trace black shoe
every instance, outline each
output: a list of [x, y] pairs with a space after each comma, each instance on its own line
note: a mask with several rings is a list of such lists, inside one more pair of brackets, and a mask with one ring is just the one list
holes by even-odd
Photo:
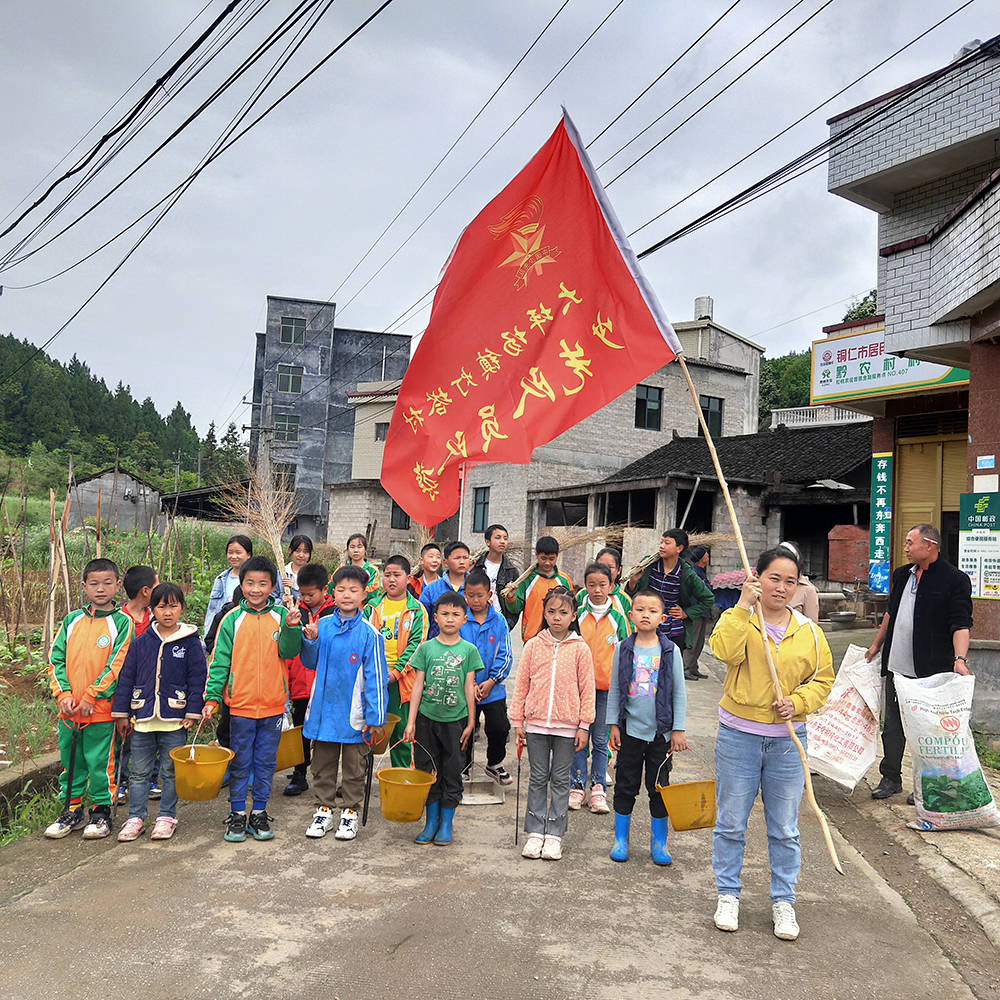
[[293, 774], [283, 792], [284, 796], [297, 796], [303, 793], [309, 786], [305, 775], [301, 775], [293, 773]]
[[881, 781], [871, 794], [873, 799], [886, 799], [894, 795], [902, 792], [902, 785], [901, 781], [893, 780], [886, 777], [882, 777]]
[[701, 674], [696, 672], [697, 673], [685, 673], [684, 675], [685, 679], [690, 680], [696, 680], [703, 679], [706, 675]]
[[242, 842], [246, 840], [246, 830], [247, 826], [246, 817], [244, 813], [231, 812], [226, 820], [226, 831], [224, 835], [224, 840], [231, 842]]
[[247, 826], [252, 835], [255, 840], [267, 840], [274, 839], [274, 834], [270, 827], [270, 823], [271, 817], [264, 811], [251, 812]]
[[915, 803], [914, 794], [910, 793], [907, 797], [906, 801], [908, 805], [912, 806], [916, 804]]

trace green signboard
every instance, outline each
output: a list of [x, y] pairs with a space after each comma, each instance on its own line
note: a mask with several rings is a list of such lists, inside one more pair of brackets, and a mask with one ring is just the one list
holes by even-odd
[[1000, 600], [1000, 493], [972, 493], [960, 495], [959, 548], [959, 568], [968, 574], [972, 582], [972, 596], [981, 599]]

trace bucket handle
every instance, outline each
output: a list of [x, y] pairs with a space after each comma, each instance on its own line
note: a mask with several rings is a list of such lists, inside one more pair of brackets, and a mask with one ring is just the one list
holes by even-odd
[[[391, 750], [403, 743], [410, 742], [410, 746], [420, 746], [431, 760], [433, 770], [432, 773], [437, 774], [436, 762], [429, 750], [416, 740], [411, 742], [400, 739], [385, 750], [381, 756], [380, 760], [390, 753]], [[415, 769], [412, 752], [411, 759], [410, 768]]]
[[673, 754], [673, 750], [671, 749], [666, 756], [657, 770], [655, 779], [654, 783], [654, 787], [659, 787], [659, 783], [660, 773], [663, 767], [671, 758]]

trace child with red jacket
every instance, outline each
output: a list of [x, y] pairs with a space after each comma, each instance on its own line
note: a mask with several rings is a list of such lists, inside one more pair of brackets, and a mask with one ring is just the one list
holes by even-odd
[[[297, 584], [299, 595], [299, 609], [303, 624], [314, 624], [322, 617], [332, 613], [336, 606], [333, 596], [326, 591], [330, 575], [322, 564], [309, 562], [303, 565], [298, 571]], [[315, 678], [315, 671], [306, 669], [301, 662], [301, 655], [288, 661], [288, 668], [292, 721], [294, 726], [303, 726]], [[283, 792], [284, 796], [297, 796], [308, 789], [307, 770], [311, 760], [311, 741], [302, 735], [304, 757], [303, 762], [295, 767], [288, 783]]]

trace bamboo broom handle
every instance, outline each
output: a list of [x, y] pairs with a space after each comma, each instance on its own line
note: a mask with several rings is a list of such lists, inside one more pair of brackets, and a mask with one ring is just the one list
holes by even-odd
[[[739, 550], [748, 579], [752, 572], [742, 534], [713, 440], [700, 406], [697, 394], [683, 355], [678, 355], [677, 360], [686, 380], [725, 500]], [[808, 801], [820, 823], [829, 853], [835, 869], [840, 874], [844, 875], [825, 815], [815, 798], [806, 754], [790, 720], [785, 720], [786, 728], [798, 752], [804, 775], [804, 783]], [[776, 699], [781, 700], [784, 696], [773, 660], [765, 631], [762, 626], [762, 641]], [[763, 625], [762, 609], [759, 602], [756, 607], [759, 622]]]

